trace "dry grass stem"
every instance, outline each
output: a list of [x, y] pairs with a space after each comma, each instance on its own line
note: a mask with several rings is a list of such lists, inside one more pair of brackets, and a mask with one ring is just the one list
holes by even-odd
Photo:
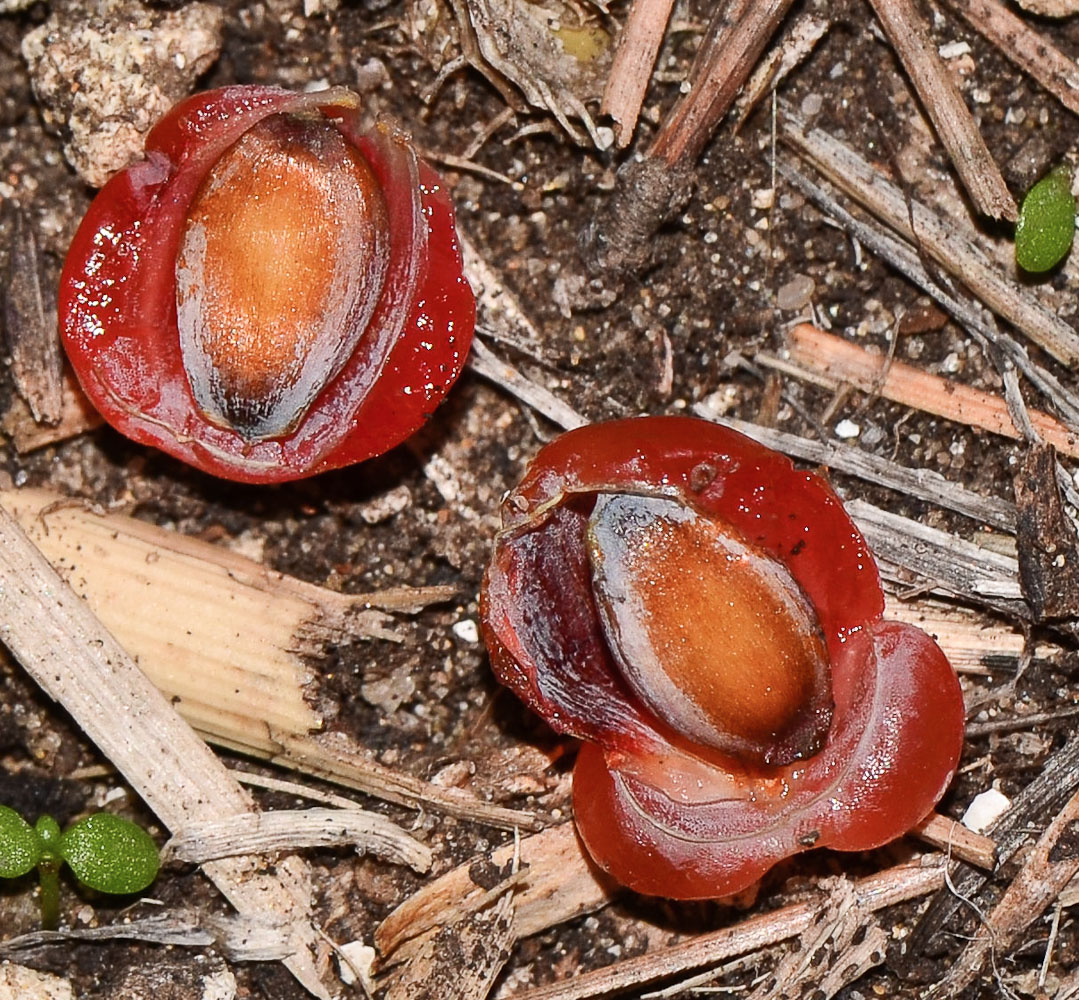
[[15, 387], [28, 405], [35, 422], [56, 426], [62, 415], [62, 362], [54, 312], [46, 310], [41, 285], [41, 257], [35, 230], [24, 209], [17, 207], [13, 210], [14, 222], [9, 251], [8, 273], [3, 296], [3, 322]]
[[909, 197], [851, 148], [820, 129], [804, 130], [799, 117], [787, 104], [781, 105], [780, 136], [837, 187], [968, 287], [982, 302], [1067, 366], [1079, 364], [1079, 333], [1013, 279], [1001, 273], [965, 234], [968, 223], [942, 219], [921, 203]]
[[[585, 1000], [641, 987], [789, 940], [806, 932], [827, 903], [827, 899], [794, 903], [769, 913], [750, 918], [727, 928], [704, 934], [682, 943], [549, 985], [512, 994], [513, 1000]], [[944, 884], [942, 859], [938, 857], [916, 864], [899, 866], [853, 882], [857, 903], [867, 913], [921, 897]]]
[[[6, 509], [0, 508], [0, 614], [5, 645], [36, 682], [64, 708], [170, 830], [191, 822], [217, 819], [251, 811], [254, 806], [245, 792], [142, 672], [127, 653], [55, 571]], [[251, 856], [210, 862], [203, 869], [241, 914], [278, 916], [291, 949], [285, 964], [310, 993], [327, 999], [330, 995], [320, 980], [316, 959], [318, 938], [310, 920], [311, 894], [308, 866], [297, 856], [288, 856], [269, 866]]]
[[[918, 626], [933, 636], [957, 672], [986, 675], [1000, 668], [1002, 660], [1019, 661], [1026, 649], [1026, 639], [1022, 630], [991, 616], [979, 614], [968, 608], [928, 598], [904, 599], [886, 593], [885, 617]], [[1058, 647], [1041, 642], [1035, 649], [1035, 655], [1043, 659], [1061, 651]]]
[[974, 832], [955, 820], [936, 813], [932, 813], [912, 831], [922, 840], [938, 848], [950, 856], [956, 857], [985, 870], [991, 871], [995, 868], [997, 860], [997, 845], [991, 838]]
[[614, 120], [616, 142], [619, 147], [627, 146], [633, 136], [673, 4], [673, 0], [635, 0], [628, 14], [620, 36], [601, 102], [601, 113], [608, 115]]
[[[907, 364], [878, 355], [808, 324], [800, 324], [789, 332], [784, 360], [789, 363], [783, 370], [793, 374], [805, 372], [817, 383], [834, 388], [848, 384], [864, 392], [950, 420], [1016, 440], [1023, 439], [1002, 397], [936, 376]], [[1063, 454], [1079, 458], [1079, 436], [1053, 417], [1041, 411], [1030, 411], [1030, 420], [1038, 435]], [[778, 368], [768, 355], [758, 355], [756, 361]]]
[[[507, 870], [517, 858], [524, 876], [514, 894], [516, 935], [524, 937], [599, 908], [609, 902], [618, 891], [613, 882], [594, 867], [581, 847], [573, 823], [564, 823], [496, 849], [479, 862], [488, 870]], [[475, 859], [429, 883], [398, 906], [380, 925], [375, 936], [375, 942], [385, 961], [407, 961], [430, 933], [442, 925], [451, 923], [461, 915], [488, 904], [489, 897], [473, 878]]]
[[932, 991], [934, 996], [957, 997], [979, 975], [993, 951], [1005, 954], [1018, 944], [1023, 933], [1047, 908], [1079, 870], [1079, 857], [1074, 844], [1075, 829], [1079, 823], [1079, 791], [1071, 797], [1045, 830], [1002, 897], [952, 966], [948, 976]]
[[828, 897], [818, 907], [810, 927], [800, 936], [796, 945], [790, 948], [756, 990], [749, 994], [749, 1000], [782, 1000], [810, 995], [816, 1000], [829, 1000], [842, 987], [883, 961], [887, 938], [874, 916], [859, 900], [853, 883], [848, 878], [823, 879], [820, 888]]
[[894, 566], [932, 587], [1020, 618], [1030, 618], [1020, 586], [1018, 564], [1014, 557], [983, 548], [962, 538], [882, 509], [860, 500], [851, 500], [846, 503], [847, 510], [870, 546], [885, 577], [893, 577], [902, 582], [904, 577], [891, 572]]
[[440, 928], [428, 938], [404, 966], [396, 968], [387, 978], [388, 984], [381, 995], [385, 1000], [413, 1000], [431, 997], [440, 1000], [485, 1000], [497, 976], [509, 958], [516, 940], [514, 893], [507, 886], [492, 904], [481, 910], [462, 915], [452, 923]]
[[[1031, 841], [1032, 831], [1044, 828], [1046, 816], [1056, 814], [1079, 787], [1079, 736], [1071, 736], [1064, 746], [1050, 756], [1043, 764], [1040, 771], [1012, 800], [1011, 806], [993, 825], [990, 832], [998, 844], [998, 863], [1003, 866]], [[952, 884], [938, 892], [919, 920], [908, 940], [907, 955], [921, 956], [932, 950], [931, 942], [943, 934], [968, 933], [968, 926], [954, 924], [958, 913], [970, 913], [967, 901], [971, 901], [983, 911], [989, 908], [994, 895], [984, 872], [965, 865], [955, 865], [952, 871]]]
[[1079, 115], [1079, 72], [1074, 61], [1042, 34], [1016, 15], [1000, 0], [945, 0], [946, 5], [960, 13], [972, 27], [986, 37], [1003, 55], [1036, 80], [1066, 107]]
[[458, 238], [461, 249], [464, 272], [477, 298], [477, 306], [490, 332], [490, 336], [530, 354], [536, 354], [542, 338], [512, 289], [508, 288], [495, 268], [491, 266], [466, 235], [459, 231]]
[[738, 92], [748, 78], [768, 42], [791, 6], [792, 0], [761, 0], [757, 3], [741, 4], [744, 11], [728, 31], [720, 18], [713, 20], [711, 41], [705, 42], [691, 72], [690, 91], [667, 116], [648, 151], [648, 155], [662, 158], [672, 167], [683, 161], [690, 162], [696, 159], [714, 130], [732, 105]]
[[270, 758], [274, 763], [404, 806], [434, 811], [506, 830], [538, 830], [545, 824], [541, 817], [532, 812], [489, 803], [462, 789], [438, 786], [378, 763], [359, 745], [344, 733], [333, 732], [304, 735], [276, 731], [270, 734], [278, 746], [278, 753]]
[[[96, 927], [65, 928], [53, 931], [38, 931], [25, 934], [0, 942], [0, 958], [24, 951], [67, 942], [97, 942], [113, 940], [132, 940], [173, 947], [216, 948], [227, 958], [234, 961], [272, 961], [287, 958], [289, 945], [270, 916], [257, 917], [210, 915], [174, 909], [169, 913]], [[18, 1000], [32, 1000], [19, 994]], [[0, 997], [4, 994], [0, 980]]]
[[945, 290], [926, 269], [916, 247], [874, 220], [855, 217], [834, 197], [787, 163], [780, 162], [777, 169], [865, 248], [880, 257], [929, 295], [980, 341], [994, 345], [1056, 409], [1071, 425], [1079, 425], [1079, 396], [1065, 386], [1047, 369], [1031, 361], [1026, 349], [1012, 337], [1000, 329], [985, 310]]
[[540, 414], [564, 429], [572, 429], [583, 425], [588, 421], [548, 390], [529, 379], [516, 368], [499, 358], [478, 338], [473, 341], [473, 348], [468, 361], [468, 367], [507, 391]]
[[829, 29], [832, 22], [823, 18], [804, 13], [794, 21], [789, 30], [784, 32], [781, 41], [759, 62], [736, 103], [737, 129], [741, 127], [757, 105], [769, 92], [777, 90], [781, 82], [810, 55]]
[[34, 417], [28, 404], [20, 397], [14, 397], [0, 421], [0, 431], [10, 438], [17, 452], [22, 455], [101, 426], [103, 420], [86, 397], [68, 369], [64, 369], [61, 381], [60, 421], [53, 425], [39, 423]]
[[976, 209], [991, 218], [1013, 220], [1017, 217], [1017, 207], [953, 79], [929, 36], [923, 15], [911, 0], [870, 0], [890, 42], [904, 66]]
[[0, 503], [6, 504], [40, 548], [138, 662], [143, 672], [172, 700], [183, 717], [211, 742], [323, 777], [400, 804], [436, 810], [506, 828], [537, 829], [535, 815], [490, 804], [466, 792], [437, 786], [379, 765], [343, 734], [315, 734], [325, 723], [306, 696], [314, 680], [304, 658], [327, 642], [344, 643], [370, 636], [401, 641], [390, 617], [377, 608], [406, 614], [453, 595], [444, 588], [393, 588], [370, 594], [346, 596], [274, 571], [225, 549], [118, 514], [99, 514], [43, 490], [0, 491]]
[[904, 495], [915, 496], [931, 504], [951, 510], [1004, 531], [1015, 532], [1015, 505], [996, 497], [986, 497], [973, 492], [930, 469], [912, 469], [849, 445], [826, 441], [818, 441], [744, 421], [715, 414], [705, 402], [693, 406], [697, 415], [732, 428], [771, 448], [799, 459], [821, 465], [894, 490]]
[[[526, 937], [606, 905], [617, 894], [617, 887], [597, 870], [578, 840], [573, 823], [567, 823], [521, 839], [519, 845], [505, 844], [485, 858], [471, 860], [423, 887], [398, 907], [379, 925], [374, 942], [387, 962], [408, 961], [436, 929], [455, 920], [462, 913], [488, 904], [489, 897], [473, 878], [477, 863], [490, 870], [507, 868], [518, 850], [524, 876], [515, 894], [517, 936]], [[992, 869], [995, 861], [995, 842], [961, 827], [945, 817], [932, 814], [911, 832], [921, 839], [979, 867]]]
[[261, 854], [307, 847], [352, 846], [359, 854], [369, 853], [395, 864], [404, 864], [421, 874], [429, 870], [432, 860], [431, 849], [408, 835], [398, 826], [379, 814], [355, 808], [312, 808], [304, 810], [279, 810], [233, 815], [221, 820], [188, 823], [175, 832], [162, 851], [163, 861], [176, 860], [199, 864], [210, 860], [247, 854]]

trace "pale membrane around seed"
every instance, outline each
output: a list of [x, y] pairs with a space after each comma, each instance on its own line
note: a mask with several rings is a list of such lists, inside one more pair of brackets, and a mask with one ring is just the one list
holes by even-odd
[[813, 609], [783, 564], [746, 543], [737, 532], [674, 499], [605, 493], [598, 498], [587, 531], [597, 605], [610, 647], [634, 693], [660, 718], [694, 742], [726, 752], [764, 758], [770, 745], [787, 737], [807, 740], [806, 752], [814, 752], [829, 710], [827, 654]]

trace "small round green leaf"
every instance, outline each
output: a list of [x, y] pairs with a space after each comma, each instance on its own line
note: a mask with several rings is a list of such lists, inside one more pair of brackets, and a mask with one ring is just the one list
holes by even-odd
[[42, 850], [40, 840], [34, 829], [17, 812], [6, 806], [0, 806], [0, 878], [14, 878], [24, 875], [36, 866], [41, 856]]
[[137, 892], [147, 887], [156, 877], [160, 863], [158, 849], [147, 833], [137, 825], [110, 813], [96, 813], [76, 823], [62, 834], [60, 853], [80, 881], [91, 888], [107, 893], [122, 894]]
[[1061, 261], [1069, 252], [1074, 238], [1076, 206], [1071, 190], [1072, 176], [1070, 167], [1062, 164], [1036, 183], [1023, 198], [1015, 231], [1015, 252], [1018, 265], [1027, 272], [1038, 273], [1049, 270]]

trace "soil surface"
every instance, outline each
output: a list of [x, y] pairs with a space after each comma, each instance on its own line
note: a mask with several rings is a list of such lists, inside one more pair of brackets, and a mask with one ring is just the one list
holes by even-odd
[[[912, 468], [930, 468], [977, 492], [1009, 499], [1020, 445], [854, 391], [843, 395], [767, 372], [752, 361], [760, 350], [776, 351], [790, 322], [807, 318], [852, 341], [969, 385], [1000, 392], [1002, 379], [982, 348], [904, 279], [854, 243], [774, 172], [775, 162], [794, 155], [776, 143], [769, 100], [734, 132], [728, 119], [693, 166], [690, 200], [655, 235], [649, 264], [626, 277], [588, 271], [581, 236], [611, 202], [618, 165], [641, 150], [676, 99], [712, 10], [706, 0], [678, 2], [633, 146], [622, 152], [574, 141], [551, 115], [529, 106], [511, 83], [450, 62], [461, 53], [451, 11], [436, 0], [347, 0], [305, 13], [301, 2], [228, 0], [208, 22], [221, 47], [196, 78], [159, 79], [162, 93], [232, 84], [341, 85], [363, 90], [371, 116], [386, 112], [405, 124], [453, 189], [459, 226], [532, 321], [535, 335], [491, 322], [487, 345], [592, 421], [640, 413], [686, 413], [695, 405], [809, 437], [839, 440]], [[394, 768], [425, 778], [450, 775], [484, 798], [550, 813], [569, 810], [568, 747], [498, 688], [477, 635], [479, 585], [499, 519], [499, 501], [558, 428], [485, 379], [467, 371], [427, 427], [401, 447], [362, 465], [278, 487], [239, 486], [209, 477], [103, 427], [26, 454], [0, 444], [0, 476], [16, 486], [44, 486], [239, 550], [286, 574], [349, 593], [396, 585], [451, 584], [457, 599], [402, 621], [406, 643], [367, 641], [330, 649], [318, 663], [321, 705], [334, 705], [334, 723]], [[800, 0], [791, 14], [826, 13], [833, 27], [781, 87], [782, 99], [897, 178], [914, 197], [964, 211], [949, 165], [867, 3]], [[0, 15], [0, 264], [6, 264], [17, 207], [38, 233], [44, 288], [53, 295], [65, 250], [94, 192], [64, 154], [73, 131], [62, 102], [45, 107], [19, 46], [51, 16], [77, 25], [80, 5], [37, 3]], [[1079, 122], [943, 5], [922, 4], [935, 45], [951, 47], [950, 66], [1013, 193], [1018, 195], [1059, 160], [1075, 156]], [[109, 777], [71, 778], [106, 762], [12, 661], [0, 662], [0, 800], [29, 816], [49, 811], [62, 822], [102, 803], [114, 784]], [[504, 992], [563, 978], [744, 917], [731, 907], [631, 899], [518, 944], [501, 977]], [[67, 977], [79, 997], [208, 996], [205, 977], [224, 974], [226, 962], [215, 953], [113, 943], [38, 949], [20, 961]], [[377, 922], [422, 882], [400, 869], [329, 850], [313, 852], [320, 916], [335, 941], [369, 941]], [[1030, 783], [1068, 734], [1066, 724], [969, 738], [958, 777], [939, 809], [958, 818], [974, 795], [994, 785], [1009, 797]], [[1017, 669], [1010, 659], [963, 683], [971, 703], [990, 696], [980, 714], [1046, 711], [1079, 702], [1075, 658], [1065, 654], [1033, 663], [1003, 699], [995, 695]], [[1023, 945], [970, 995], [1050, 996], [1079, 963], [1079, 929], [1067, 909], [1060, 918], [1046, 983], [1038, 984], [1050, 922], [1034, 922]], [[870, 873], [918, 848], [905, 843], [862, 858], [812, 851], [768, 876], [750, 912], [774, 908], [819, 876]], [[371, 802], [432, 846], [437, 874], [509, 838], [497, 830]], [[938, 962], [920, 971], [885, 963], [842, 989], [841, 997], [916, 996], [963, 946], [959, 937], [938, 941]], [[905, 496], [834, 474], [839, 492], [975, 539], [988, 529]], [[195, 869], [170, 866], [152, 889], [162, 903], [222, 912], [226, 904]], [[231, 964], [237, 996], [297, 1000], [305, 993], [277, 963]], [[36, 927], [30, 880], [0, 886], [0, 932], [5, 938]], [[120, 920], [129, 902], [88, 896], [67, 883], [63, 918], [73, 925]], [[1061, 316], [1074, 320], [1079, 267], [1072, 260], [1047, 276], [1039, 292]], [[180, 4], [99, 3], [89, 17], [120, 24], [136, 8], [157, 19], [183, 12]], [[609, 53], [601, 40], [597, 61], [568, 83], [594, 113]], [[609, 17], [590, 4], [563, 10], [563, 20], [614, 32], [628, 5], [611, 2]], [[1079, 54], [1079, 19], [1036, 22], [1065, 52]], [[775, 961], [767, 952], [719, 982], [741, 992]], [[883, 915], [893, 943], [911, 932], [920, 903]], [[1011, 247], [1001, 227], [979, 224], [987, 254], [1007, 262]], [[1075, 376], [1048, 358], [1038, 358], [1069, 387]], [[267, 808], [294, 804], [288, 796], [256, 793]], [[133, 801], [128, 813], [155, 829]], [[0, 405], [15, 394], [5, 378]]]

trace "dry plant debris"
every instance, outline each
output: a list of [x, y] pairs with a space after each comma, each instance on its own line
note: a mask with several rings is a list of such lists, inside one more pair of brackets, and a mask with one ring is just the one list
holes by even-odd
[[[997, 0], [549, 1], [524, 5], [482, 0], [366, 0], [353, 4], [228, 0], [220, 5], [54, 0], [47, 8], [0, 2], [0, 252], [10, 364], [0, 394], [5, 440], [0, 503], [22, 523], [4, 522], [6, 644], [71, 713], [59, 714], [11, 657], [0, 666], [0, 795], [68, 796], [70, 811], [117, 794], [110, 761], [191, 859], [226, 858], [230, 850], [285, 852], [202, 866], [241, 912], [226, 917], [211, 882], [176, 861], [157, 883], [165, 914], [121, 916], [95, 900], [58, 936], [36, 935], [15, 903], [0, 954], [56, 970], [59, 939], [79, 954], [61, 980], [5, 965], [3, 986], [96, 998], [147, 994], [152, 964], [174, 974], [213, 947], [219, 995], [358, 995], [328, 957], [381, 952], [367, 969], [386, 996], [578, 998], [700, 988], [738, 990], [750, 996], [917, 995], [923, 982], [941, 995], [1075, 995], [1079, 976], [1074, 837], [1079, 745], [1069, 734], [1079, 703], [1074, 587], [1079, 267], [1069, 260], [1038, 285], [1015, 277], [1005, 230], [1017, 194], [1056, 160], [1075, 159], [1079, 30], [1071, 3], [1003, 4]], [[880, 558], [891, 615], [930, 627], [963, 675], [970, 716], [963, 768], [950, 795], [914, 838], [865, 859], [811, 855], [779, 872], [740, 906], [674, 907], [627, 897], [590, 869], [573, 835], [565, 762], [573, 751], [509, 707], [490, 684], [478, 638], [475, 596], [501, 493], [556, 430], [624, 413], [689, 411], [730, 424], [810, 465], [826, 465]], [[95, 183], [132, 154], [159, 109], [191, 89], [204, 81], [362, 85], [372, 111], [403, 119], [451, 175], [482, 325], [468, 376], [424, 435], [376, 464], [269, 492], [223, 487], [102, 432], [51, 358], [49, 304], [59, 262], [88, 195], [73, 169]], [[973, 797], [994, 787], [1012, 804], [985, 836], [955, 824]], [[289, 768], [293, 784], [261, 774], [245, 792], [187, 726], [250, 769]], [[110, 678], [71, 686], [55, 663], [79, 672], [84, 660]], [[156, 721], [146, 731], [116, 724], [135, 705]], [[201, 977], [173, 975], [183, 1000], [201, 995]], [[312, 778], [363, 792], [362, 811]], [[143, 687], [130, 657], [168, 698]], [[161, 942], [190, 949], [165, 961]]]

